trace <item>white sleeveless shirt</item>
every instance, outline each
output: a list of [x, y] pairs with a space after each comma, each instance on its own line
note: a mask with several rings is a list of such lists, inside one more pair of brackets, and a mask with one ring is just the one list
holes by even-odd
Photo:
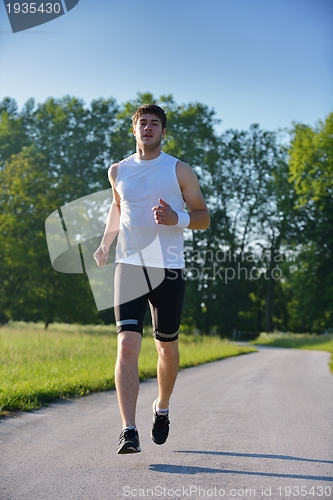
[[162, 152], [159, 156], [152, 160], [140, 160], [135, 153], [119, 163], [115, 187], [120, 197], [120, 228], [116, 251], [116, 262], [163, 268], [183, 268], [185, 265], [183, 253], [183, 229], [178, 227], [156, 224], [152, 207], [159, 205], [158, 198], [162, 199], [171, 206], [173, 210], [180, 212], [184, 210], [184, 202], [176, 174], [176, 165], [179, 159]]

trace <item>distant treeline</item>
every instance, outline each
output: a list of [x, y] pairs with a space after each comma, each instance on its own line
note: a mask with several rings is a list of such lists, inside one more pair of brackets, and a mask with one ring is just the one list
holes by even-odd
[[107, 166], [135, 152], [135, 143], [131, 128], [131, 116], [139, 104], [153, 101], [167, 110], [168, 130], [163, 150], [190, 164], [195, 170], [211, 213], [211, 227], [205, 231], [185, 231], [187, 291], [182, 324], [189, 329], [197, 329], [206, 334], [216, 333], [230, 336], [234, 330], [255, 332], [279, 330], [301, 332], [321, 332], [333, 324], [333, 112], [314, 128], [301, 124], [294, 125], [289, 134], [289, 143], [276, 132], [263, 130], [257, 125], [252, 125], [247, 131], [229, 130], [219, 135], [216, 130], [217, 121], [214, 110], [201, 103], [177, 104], [171, 96], [163, 96], [157, 99], [148, 93], [137, 95], [136, 99], [119, 105], [114, 98], [94, 100], [88, 105], [76, 97], [52, 98], [38, 105], [31, 98], [19, 111], [14, 99], [5, 98], [0, 105], [0, 323], [5, 323], [8, 319], [46, 322], [113, 323], [113, 309], [97, 312], [87, 274], [64, 274], [53, 271], [45, 238], [45, 219], [55, 210], [67, 203], [95, 192], [109, 188]]

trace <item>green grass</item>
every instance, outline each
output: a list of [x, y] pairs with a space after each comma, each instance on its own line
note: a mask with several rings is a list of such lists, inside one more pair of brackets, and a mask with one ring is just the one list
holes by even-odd
[[[14, 322], [0, 329], [0, 416], [8, 415], [12, 412], [33, 410], [58, 398], [78, 397], [94, 392], [114, 389], [114, 368], [116, 356], [116, 334], [113, 326], [104, 326], [51, 324], [45, 331], [42, 323]], [[215, 337], [180, 335], [180, 367], [184, 368], [227, 357], [255, 351], [254, 347], [241, 347]], [[156, 368], [157, 354], [151, 333], [147, 330], [144, 336], [139, 362], [139, 372], [141, 380], [156, 376]]]
[[261, 333], [259, 337], [250, 343], [253, 344], [269, 345], [273, 346], [302, 349], [327, 351], [331, 353], [330, 369], [333, 375], [333, 335], [300, 334], [286, 333], [275, 333], [269, 334], [265, 333]]

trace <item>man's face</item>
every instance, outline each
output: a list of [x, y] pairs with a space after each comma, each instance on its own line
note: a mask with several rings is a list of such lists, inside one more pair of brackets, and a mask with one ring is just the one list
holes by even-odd
[[156, 115], [148, 114], [142, 114], [139, 118], [134, 128], [133, 129], [133, 133], [136, 138], [138, 145], [146, 149], [154, 149], [160, 146], [162, 139], [166, 133], [166, 129], [162, 129], [162, 125], [160, 119]]

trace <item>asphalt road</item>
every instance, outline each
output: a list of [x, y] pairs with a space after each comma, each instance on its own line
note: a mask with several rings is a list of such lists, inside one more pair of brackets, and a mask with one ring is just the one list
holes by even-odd
[[56, 500], [60, 499], [93, 500], [109, 500], [121, 498], [182, 499], [222, 498], [227, 499], [333, 499], [333, 377], [328, 368], [329, 354], [322, 352], [267, 348], [261, 348], [260, 352], [207, 364], [180, 372], [172, 400], [170, 415], [171, 427], [169, 438], [165, 445], [157, 446], [150, 440], [150, 430], [152, 418], [151, 405], [156, 396], [157, 389], [156, 380], [151, 380], [141, 384], [138, 406], [138, 423], [142, 453], [130, 455], [116, 455], [117, 440], [121, 429], [116, 397], [113, 391], [55, 404], [49, 407], [0, 422], [0, 500]]

